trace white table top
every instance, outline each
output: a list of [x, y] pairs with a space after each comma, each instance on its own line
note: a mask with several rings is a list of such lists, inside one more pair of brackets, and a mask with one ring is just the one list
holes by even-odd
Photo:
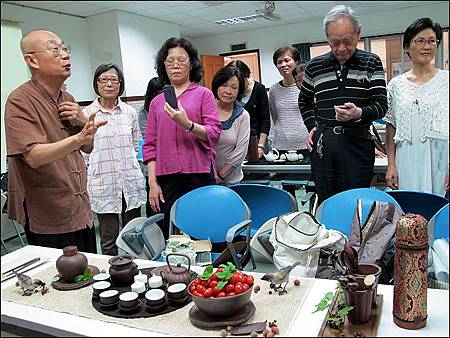
[[[1, 322], [10, 324], [57, 336], [67, 335], [76, 336], [113, 336], [117, 337], [136, 336], [162, 336], [162, 334], [148, 331], [67, 314], [19, 304], [1, 300]], [[428, 318], [426, 327], [419, 330], [407, 330], [399, 328], [393, 323], [392, 314], [393, 286], [387, 285], [378, 285], [378, 293], [383, 294], [383, 302], [382, 315], [378, 332], [378, 336], [406, 336], [410, 337], [429, 336], [449, 336], [449, 290], [428, 289]], [[303, 305], [296, 315], [295, 320], [289, 332], [284, 332], [282, 336], [317, 336], [327, 311], [312, 313], [314, 309], [326, 292], [334, 290], [337, 281], [316, 279], [307, 296]], [[32, 246], [27, 246], [2, 257], [1, 262], [2, 271], [19, 264], [32, 257], [46, 257], [51, 258], [49, 262], [26, 273], [30, 276], [51, 266], [62, 253], [63, 250]], [[13, 278], [2, 283], [2, 289], [14, 284], [17, 280]], [[151, 262], [157, 265], [164, 264], [157, 262]], [[93, 254], [85, 254], [89, 258]], [[138, 265], [141, 260], [135, 260]], [[193, 267], [194, 270], [199, 267]]]

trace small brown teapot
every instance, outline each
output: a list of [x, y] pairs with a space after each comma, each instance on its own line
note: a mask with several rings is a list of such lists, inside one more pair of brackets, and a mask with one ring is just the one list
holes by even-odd
[[[190, 259], [187, 255], [176, 253], [171, 253], [166, 256], [167, 267], [164, 268], [164, 270], [161, 270], [160, 274], [164, 281], [166, 282], [167, 286], [178, 283], [183, 283], [187, 285], [194, 279], [194, 272], [189, 270], [191, 264]], [[188, 261], [188, 268], [183, 266], [179, 263], [175, 266], [171, 265], [169, 261], [169, 256], [180, 256], [185, 257]]]
[[136, 264], [132, 262], [134, 258], [131, 254], [125, 254], [123, 255], [117, 255], [109, 259], [108, 262], [111, 266], [109, 269], [109, 273], [111, 277], [111, 281], [117, 285], [131, 285], [134, 280], [134, 276], [138, 274], [139, 272], [138, 268]]

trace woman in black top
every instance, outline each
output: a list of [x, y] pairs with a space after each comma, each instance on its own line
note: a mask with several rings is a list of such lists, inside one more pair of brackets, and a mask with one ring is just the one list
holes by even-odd
[[256, 81], [250, 76], [251, 72], [248, 66], [243, 62], [239, 60], [235, 60], [225, 65], [238, 68], [245, 80], [245, 88], [243, 96], [241, 100], [241, 104], [250, 115], [250, 128], [254, 130], [258, 136], [258, 154], [260, 159], [264, 153], [264, 150], [266, 146], [267, 139], [270, 129], [270, 118], [268, 98], [266, 89], [264, 85]]

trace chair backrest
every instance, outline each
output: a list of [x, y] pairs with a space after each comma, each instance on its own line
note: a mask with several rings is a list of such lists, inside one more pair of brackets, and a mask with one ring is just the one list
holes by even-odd
[[148, 218], [144, 217], [138, 217], [129, 221], [120, 233], [116, 241], [117, 247], [133, 255], [138, 258], [154, 260], [157, 259], [165, 248], [165, 241], [163, 233], [156, 222], [162, 220], [165, 216], [162, 214], [157, 214]]
[[200, 240], [209, 238], [212, 243], [225, 242], [228, 229], [233, 226], [245, 220], [251, 219], [251, 213], [248, 207], [238, 194], [232, 190], [226, 187], [218, 185], [209, 185], [192, 190], [181, 197], [173, 204], [170, 214], [170, 223], [173, 224], [183, 232], [190, 236]]
[[435, 239], [444, 238], [449, 238], [449, 203], [447, 203], [430, 219], [429, 224], [429, 243], [432, 244]]
[[238, 184], [228, 187], [234, 191], [242, 198], [249, 208], [252, 216], [251, 237], [253, 237], [256, 232], [267, 220], [285, 213], [297, 211], [298, 207], [295, 199], [292, 194], [284, 190], [271, 186], [259, 184]]
[[445, 205], [449, 202], [446, 198], [435, 194], [425, 192], [409, 190], [392, 190], [386, 192], [390, 195], [398, 202], [402, 209], [406, 213], [410, 213], [419, 214], [426, 218], [428, 221]]
[[362, 203], [362, 216], [361, 223], [364, 223], [369, 213], [373, 202], [378, 201], [389, 202], [399, 206], [395, 199], [383, 191], [373, 188], [358, 188], [341, 192], [327, 199], [318, 207], [315, 215], [317, 219], [329, 229], [337, 230], [349, 237], [352, 222], [358, 199], [361, 199]]

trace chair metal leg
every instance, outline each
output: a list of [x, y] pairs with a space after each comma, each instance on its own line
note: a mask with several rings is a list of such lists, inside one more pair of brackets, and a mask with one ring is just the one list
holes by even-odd
[[15, 220], [12, 220], [12, 222], [16, 231], [17, 234], [21, 242], [23, 248], [24, 247], [26, 246], [23, 240], [22, 235]]
[[1, 239], [1, 244], [4, 249], [6, 253], [10, 253], [9, 252], [3, 239]]

